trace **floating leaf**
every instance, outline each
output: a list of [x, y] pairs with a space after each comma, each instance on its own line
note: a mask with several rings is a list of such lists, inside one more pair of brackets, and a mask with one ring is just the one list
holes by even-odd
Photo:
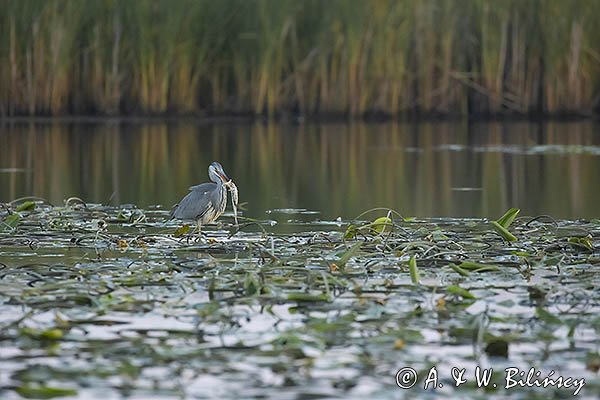
[[32, 328], [26, 327], [21, 330], [22, 334], [37, 340], [60, 340], [63, 336], [63, 331], [59, 329], [54, 328], [43, 330]]
[[382, 233], [391, 231], [393, 224], [392, 220], [388, 217], [387, 216], [385, 217], [380, 217], [375, 220], [371, 224], [373, 230], [380, 234]]
[[432, 232], [431, 233], [427, 238], [435, 242], [443, 241], [448, 240], [448, 236], [444, 234], [441, 230], [436, 230]]
[[6, 216], [0, 223], [0, 231], [11, 231], [19, 225], [21, 221], [21, 218], [19, 214], [15, 213]]
[[121, 222], [124, 222], [129, 220], [130, 216], [125, 214], [123, 211], [120, 211], [117, 215], [116, 219]]
[[45, 386], [33, 386], [28, 384], [15, 388], [17, 393], [23, 397], [33, 399], [49, 399], [59, 397], [76, 396], [78, 392], [73, 389], [60, 388]]
[[181, 237], [189, 233], [190, 229], [190, 225], [186, 224], [184, 224], [176, 229], [174, 233], [174, 236], [177, 237]]
[[44, 330], [40, 335], [40, 338], [48, 340], [58, 340], [62, 338], [63, 338], [63, 331], [59, 329], [55, 328], [51, 329]]
[[365, 234], [371, 234], [375, 233], [380, 234], [386, 232], [390, 232], [393, 226], [391, 218], [384, 216], [385, 217], [380, 217], [369, 223], [358, 227], [352, 224], [348, 226], [344, 234], [344, 238], [348, 240], [353, 239], [357, 236], [359, 232]]
[[585, 236], [587, 237], [572, 237], [568, 238], [568, 243], [575, 247], [583, 248], [590, 251], [593, 251], [593, 246], [590, 236]]
[[461, 268], [470, 271], [475, 272], [498, 271], [499, 271], [499, 269], [496, 265], [486, 264], [479, 263], [470, 261], [463, 261], [460, 265]]
[[31, 201], [26, 201], [22, 203], [16, 208], [16, 210], [17, 212], [28, 211], [34, 210], [36, 205], [35, 202]]
[[462, 276], [469, 276], [470, 274], [470, 272], [453, 263], [449, 264], [449, 267]]
[[354, 225], [350, 224], [347, 228], [344, 234], [344, 239], [350, 240], [355, 238], [358, 233], [358, 231], [356, 227]]
[[313, 294], [302, 292], [290, 292], [287, 296], [288, 301], [307, 302], [330, 301], [332, 300], [325, 294]]
[[476, 298], [471, 292], [456, 285], [451, 285], [446, 288], [446, 291], [450, 294], [452, 294], [460, 296], [467, 299], [476, 299]]
[[491, 224], [494, 230], [498, 233], [506, 240], [510, 242], [515, 241], [518, 239], [503, 226], [496, 221], [491, 221]]

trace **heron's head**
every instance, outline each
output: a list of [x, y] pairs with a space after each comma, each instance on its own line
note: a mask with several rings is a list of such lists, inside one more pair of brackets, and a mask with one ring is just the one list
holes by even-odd
[[209, 165], [208, 172], [208, 174], [211, 180], [216, 183], [220, 183], [222, 184], [227, 182], [230, 180], [229, 178], [224, 171], [223, 168], [220, 163], [216, 162], [214, 162]]

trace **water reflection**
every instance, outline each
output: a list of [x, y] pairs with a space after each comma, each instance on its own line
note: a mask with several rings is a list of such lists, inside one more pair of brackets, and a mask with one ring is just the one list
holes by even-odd
[[405, 215], [428, 216], [496, 216], [512, 205], [521, 207], [526, 215], [549, 214], [561, 218], [599, 218], [600, 130], [591, 122], [534, 124], [530, 123], [494, 123], [346, 124], [304, 125], [173, 122], [113, 122], [100, 123], [18, 122], [0, 125], [0, 202], [31, 195], [43, 197], [56, 204], [71, 196], [79, 196], [88, 201], [110, 204], [135, 203], [141, 206], [160, 204], [169, 207], [185, 194], [188, 186], [208, 180], [207, 165], [219, 159], [240, 188], [241, 202], [247, 202], [248, 215], [263, 217], [266, 209], [299, 207], [322, 211], [323, 218], [352, 217], [366, 209], [379, 206], [394, 208]]

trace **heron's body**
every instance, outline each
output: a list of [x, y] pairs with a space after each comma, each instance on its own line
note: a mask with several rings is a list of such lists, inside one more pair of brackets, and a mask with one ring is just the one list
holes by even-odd
[[222, 215], [226, 208], [227, 198], [227, 189], [224, 184], [229, 181], [222, 168], [219, 163], [214, 162], [209, 167], [209, 176], [214, 183], [205, 183], [193, 186], [189, 188], [190, 192], [170, 211], [172, 217], [184, 220], [196, 220], [200, 230], [203, 225], [213, 222]]

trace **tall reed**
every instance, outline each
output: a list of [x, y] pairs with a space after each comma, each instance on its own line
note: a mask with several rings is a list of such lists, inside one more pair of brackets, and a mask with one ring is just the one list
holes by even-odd
[[409, 113], [467, 115], [507, 113], [527, 114], [556, 113], [592, 114], [600, 111], [600, 31], [596, 27], [600, 14], [600, 1], [510, 0], [495, 2], [484, 0], [299, 0], [218, 0], [140, 1], [5, 0], [0, 8], [0, 115], [129, 114], [261, 114], [272, 116], [283, 114], [361, 116], [373, 113], [395, 116]]

